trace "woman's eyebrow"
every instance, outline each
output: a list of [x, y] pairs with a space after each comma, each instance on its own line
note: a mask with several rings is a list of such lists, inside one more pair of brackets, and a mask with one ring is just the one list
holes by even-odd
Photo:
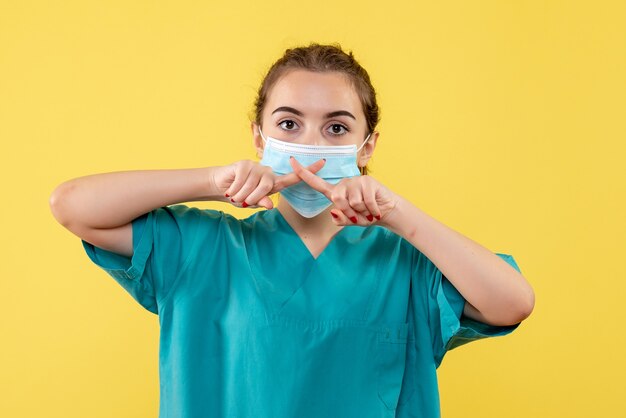
[[[334, 111], [327, 114], [326, 113], [326, 118], [330, 118], [338, 116], [347, 116], [353, 118], [355, 121], [356, 119], [353, 114], [347, 111], [343, 110], [338, 110], [340, 111]], [[273, 114], [280, 111], [286, 111], [295, 114], [299, 116], [303, 116], [303, 113], [296, 109], [288, 106], [282, 106], [277, 108], [271, 113]]]
[[282, 106], [277, 108], [271, 113], [273, 114], [280, 111], [286, 111], [292, 113], [293, 113], [299, 116], [303, 116], [303, 113], [296, 109], [288, 106]]
[[338, 116], [348, 116], [355, 120], [357, 119], [349, 112], [344, 110], [340, 110], [338, 111], [331, 112], [326, 115], [326, 118], [330, 118]]

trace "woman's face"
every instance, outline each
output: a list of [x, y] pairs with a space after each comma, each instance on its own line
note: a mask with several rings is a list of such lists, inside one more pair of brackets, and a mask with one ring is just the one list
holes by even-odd
[[[367, 136], [367, 124], [359, 97], [347, 78], [339, 72], [313, 72], [305, 70], [291, 70], [279, 79], [270, 90], [262, 116], [262, 130], [265, 137], [271, 137], [288, 142], [311, 145], [361, 145]], [[377, 133], [371, 135], [370, 141], [360, 150], [361, 155], [371, 154], [377, 137]], [[255, 135], [255, 144], [260, 152], [258, 158], [262, 157], [263, 143], [253, 123], [253, 131]], [[360, 158], [359, 166], [365, 165]]]

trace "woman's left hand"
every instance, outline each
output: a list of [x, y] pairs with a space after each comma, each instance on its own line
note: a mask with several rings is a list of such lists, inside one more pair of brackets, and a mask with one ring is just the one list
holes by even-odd
[[356, 225], [367, 226], [375, 222], [383, 223], [390, 213], [396, 208], [399, 198], [396, 194], [392, 192], [372, 177], [367, 175], [345, 178], [336, 184], [331, 184], [302, 166], [295, 158], [291, 157], [290, 163], [295, 173], [306, 183], [311, 187], [325, 195], [334, 205], [331, 214], [336, 225]]

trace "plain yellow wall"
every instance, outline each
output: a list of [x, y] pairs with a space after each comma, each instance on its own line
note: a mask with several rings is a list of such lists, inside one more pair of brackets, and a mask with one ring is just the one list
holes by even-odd
[[[166, 2], [144, 1], [0, 1], [0, 110], [2, 229], [0, 276], [0, 417], [157, 417], [158, 405], [158, 318], [133, 301], [117, 283], [88, 259], [79, 240], [54, 220], [47, 203], [56, 185], [73, 177], [118, 170], [184, 168], [220, 165], [254, 157], [248, 118], [261, 76], [287, 47], [312, 42], [338, 42], [366, 67], [378, 91], [382, 115], [378, 147], [371, 164], [371, 175], [437, 219], [493, 251], [512, 254], [537, 294], [534, 313], [511, 335], [472, 343], [449, 352], [439, 370], [443, 417], [625, 417], [625, 275], [626, 5], [620, 1], [524, 1], [390, 2], [196, 1]], [[221, 209], [242, 217], [252, 213], [223, 203], [193, 202], [195, 206]]]

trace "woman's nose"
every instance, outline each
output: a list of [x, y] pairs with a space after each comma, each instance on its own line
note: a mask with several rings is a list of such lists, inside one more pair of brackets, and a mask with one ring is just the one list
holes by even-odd
[[303, 134], [300, 139], [302, 144], [309, 145], [316, 145], [318, 146], [323, 145], [327, 145], [327, 142], [323, 136], [319, 131], [313, 129], [309, 129]]

